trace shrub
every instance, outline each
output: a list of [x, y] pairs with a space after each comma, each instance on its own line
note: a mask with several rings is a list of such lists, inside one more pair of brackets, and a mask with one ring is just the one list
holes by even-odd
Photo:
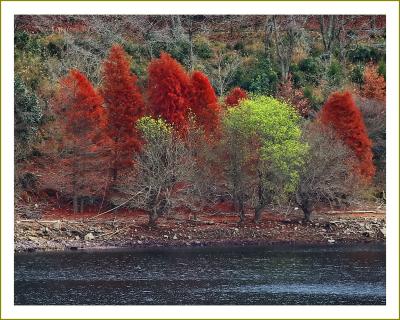
[[226, 107], [227, 106], [231, 107], [239, 105], [240, 101], [246, 99], [247, 99], [247, 92], [242, 89], [238, 87], [235, 87], [230, 91], [225, 100]]
[[361, 91], [363, 97], [370, 99], [374, 99], [382, 101], [386, 101], [386, 83], [384, 77], [378, 74], [377, 66], [370, 63], [366, 66], [364, 71], [363, 80], [364, 84]]
[[364, 68], [361, 64], [357, 64], [359, 65], [354, 66], [351, 72], [350, 77], [352, 82], [358, 85], [361, 90], [361, 87], [364, 82]]
[[320, 76], [322, 71], [322, 67], [320, 62], [319, 60], [315, 58], [310, 57], [304, 59], [299, 62], [298, 67], [299, 69], [304, 75], [305, 80], [307, 83], [318, 84]]
[[258, 94], [270, 95], [274, 95], [276, 92], [278, 81], [278, 75], [269, 60], [264, 57], [257, 57], [255, 60], [242, 66], [238, 71], [236, 75], [235, 84], [240, 87], [251, 92]]
[[327, 71], [327, 75], [330, 87], [331, 86], [338, 86], [343, 82], [344, 74], [343, 65], [336, 60], [332, 60], [332, 61], [328, 67]]
[[381, 51], [373, 47], [362, 45], [360, 45], [355, 48], [351, 50], [349, 50], [347, 54], [349, 59], [353, 63], [364, 63], [364, 64], [369, 62], [372, 61], [376, 62], [384, 58], [384, 52]]
[[294, 107], [298, 114], [304, 117], [308, 117], [310, 109], [310, 101], [305, 97], [301, 89], [296, 89], [293, 87], [291, 74], [290, 73], [287, 80], [285, 83], [281, 83], [278, 88], [277, 98], [281, 100]]

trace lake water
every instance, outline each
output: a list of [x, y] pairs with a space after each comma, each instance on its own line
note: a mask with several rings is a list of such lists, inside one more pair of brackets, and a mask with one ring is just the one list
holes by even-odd
[[339, 305], [343, 304], [366, 305], [385, 305], [385, 245], [372, 245], [340, 246], [327, 246], [255, 246], [220, 248], [193, 248], [80, 251], [25, 253], [15, 255], [15, 304], [20, 305], [144, 305], [176, 305], [190, 304], [207, 305]]

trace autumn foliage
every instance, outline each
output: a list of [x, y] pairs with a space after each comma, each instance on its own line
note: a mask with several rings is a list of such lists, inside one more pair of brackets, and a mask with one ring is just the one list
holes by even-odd
[[54, 184], [56, 189], [63, 191], [72, 196], [75, 213], [78, 209], [78, 202], [83, 201], [83, 197], [99, 195], [106, 186], [109, 155], [109, 139], [106, 133], [107, 119], [105, 110], [102, 105], [104, 100], [95, 90], [87, 78], [77, 70], [71, 70], [68, 75], [60, 80], [60, 86], [53, 107], [59, 119], [58, 123], [62, 141], [60, 146], [58, 163], [52, 168], [48, 168], [48, 180]]
[[306, 98], [301, 90], [293, 87], [292, 78], [290, 74], [289, 75], [287, 81], [279, 85], [277, 97], [295, 108], [295, 109], [301, 116], [306, 117], [309, 115], [310, 109], [310, 101]]
[[362, 88], [362, 94], [364, 98], [374, 99], [382, 101], [386, 101], [386, 83], [384, 77], [378, 74], [377, 68], [374, 64], [370, 63], [365, 67], [364, 74], [364, 84]]
[[196, 121], [205, 131], [207, 133], [215, 132], [218, 127], [219, 123], [219, 119], [220, 107], [218, 103], [217, 97], [214, 90], [211, 85], [209, 80], [206, 75], [199, 71], [195, 71], [191, 76], [192, 92], [190, 98], [190, 104], [191, 110], [196, 117]]
[[140, 148], [140, 141], [138, 133], [135, 126], [136, 121], [144, 114], [144, 102], [137, 83], [137, 78], [130, 70], [130, 65], [127, 56], [122, 47], [118, 45], [114, 45], [111, 49], [108, 57], [103, 64], [103, 81], [101, 90], [108, 113], [108, 120], [107, 131], [109, 136], [113, 141], [113, 160], [112, 168], [114, 181], [116, 179], [118, 170], [129, 167], [132, 163], [132, 154]]
[[237, 106], [240, 102], [241, 100], [246, 99], [247, 99], [247, 92], [244, 90], [238, 87], [235, 87], [230, 91], [225, 100], [225, 104], [230, 107]]
[[372, 160], [373, 156], [371, 149], [372, 144], [368, 136], [366, 128], [360, 111], [349, 92], [340, 93], [336, 92], [330, 96], [320, 112], [320, 118], [323, 124], [327, 125], [333, 128], [338, 135], [351, 150], [353, 150], [359, 162], [357, 169], [362, 177], [363, 177], [369, 182], [375, 173], [375, 168]]
[[188, 126], [187, 115], [190, 105], [191, 83], [190, 79], [183, 67], [167, 53], [161, 53], [160, 58], [152, 60], [148, 67], [148, 81], [147, 94], [149, 106], [152, 115], [156, 117], [161, 117], [176, 128], [179, 132], [185, 132]]

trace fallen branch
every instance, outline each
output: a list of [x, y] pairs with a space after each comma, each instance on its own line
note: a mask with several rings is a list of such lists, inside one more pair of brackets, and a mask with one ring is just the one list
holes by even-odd
[[98, 214], [88, 219], [87, 221], [91, 221], [96, 218], [100, 216], [113, 211], [124, 205], [135, 198], [136, 197], [143, 192], [141, 192], [141, 191], [135, 194], [135, 195], [119, 205], [115, 207], [104, 212]]

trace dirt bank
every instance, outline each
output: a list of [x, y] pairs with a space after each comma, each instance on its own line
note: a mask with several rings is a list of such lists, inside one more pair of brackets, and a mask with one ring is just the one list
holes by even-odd
[[147, 227], [147, 215], [142, 212], [123, 211], [106, 214], [96, 217], [96, 212], [88, 212], [84, 214], [74, 214], [67, 210], [51, 209], [37, 220], [15, 218], [15, 251], [56, 250], [75, 250], [88, 248], [170, 246], [193, 246], [235, 244], [265, 244], [278, 243], [311, 244], [371, 242], [384, 242], [386, 233], [385, 224], [385, 212], [380, 209], [367, 209], [363, 210], [341, 211], [322, 211], [315, 215], [313, 222], [309, 223], [302, 222], [300, 213], [295, 211], [290, 214], [265, 213], [260, 223], [256, 225], [252, 222], [252, 216], [248, 214], [246, 223], [239, 224], [237, 216], [229, 212], [205, 213], [198, 216], [196, 221], [184, 214], [176, 215], [172, 218], [160, 218], [158, 226], [154, 228]]

